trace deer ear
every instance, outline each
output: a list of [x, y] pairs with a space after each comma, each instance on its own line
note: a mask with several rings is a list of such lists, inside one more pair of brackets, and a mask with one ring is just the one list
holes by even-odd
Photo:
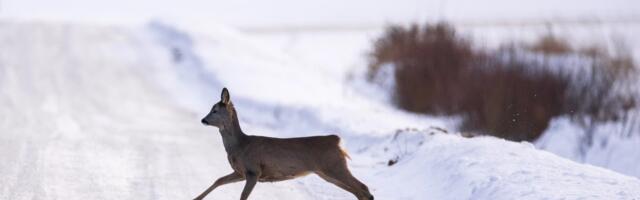
[[230, 101], [230, 96], [228, 91], [226, 87], [224, 88], [223, 89], [221, 95], [221, 102], [225, 104], [228, 104]]

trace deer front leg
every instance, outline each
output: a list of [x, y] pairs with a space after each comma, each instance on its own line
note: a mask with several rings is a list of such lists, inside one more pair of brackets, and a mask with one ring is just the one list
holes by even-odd
[[260, 173], [259, 172], [251, 171], [247, 171], [245, 174], [246, 183], [244, 188], [240, 199], [242, 200], [246, 200], [252, 191], [257, 182], [259, 177], [260, 177]]
[[239, 173], [235, 172], [234, 172], [230, 174], [222, 177], [218, 179], [207, 189], [204, 192], [194, 199], [195, 200], [201, 200], [206, 196], [213, 190], [219, 186], [230, 183], [237, 182], [243, 180], [243, 178]]

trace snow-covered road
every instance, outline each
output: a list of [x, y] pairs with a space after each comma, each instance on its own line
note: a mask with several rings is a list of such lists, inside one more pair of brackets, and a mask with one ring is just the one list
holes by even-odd
[[[144, 77], [152, 73], [146, 70], [162, 69], [167, 53], [128, 30], [116, 28], [94, 27], [81, 28], [69, 25], [25, 24], [2, 23], [0, 34], [2, 45], [0, 56], [0, 125], [1, 129], [0, 140], [0, 199], [186, 199], [194, 197], [217, 178], [229, 172], [226, 159], [217, 131], [203, 127], [199, 122], [200, 117], [181, 108], [151, 80]], [[284, 183], [278, 187], [267, 185], [255, 192], [271, 199], [283, 199], [283, 195], [301, 198], [293, 183]], [[221, 199], [237, 199], [236, 190], [221, 190], [211, 194]]]
[[[200, 118], [217, 99], [222, 85], [230, 88], [245, 131], [251, 134], [285, 137], [302, 136], [332, 132], [341, 136], [353, 159], [349, 164], [356, 176], [368, 185], [378, 199], [640, 199], [640, 180], [604, 169], [576, 163], [536, 149], [529, 143], [515, 143], [488, 137], [470, 139], [443, 132], [436, 127], [450, 129], [456, 120], [438, 119], [401, 112], [350, 89], [338, 78], [327, 76], [316, 68], [299, 65], [286, 56], [257, 46], [233, 31], [221, 27], [205, 34], [195, 34], [161, 23], [153, 23], [146, 27], [113, 27], [34, 22], [5, 22], [0, 22], [0, 163], [0, 199], [189, 199], [196, 196], [217, 178], [230, 172], [217, 130], [199, 124]], [[257, 185], [250, 199], [353, 199], [350, 194], [313, 176], [290, 181]], [[209, 195], [209, 199], [238, 199], [243, 183], [222, 186]], [[399, 160], [394, 166], [386, 166], [389, 159]]]

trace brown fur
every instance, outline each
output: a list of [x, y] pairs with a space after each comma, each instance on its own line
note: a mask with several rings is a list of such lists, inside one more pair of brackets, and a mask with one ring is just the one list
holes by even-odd
[[241, 130], [235, 109], [231, 102], [226, 87], [222, 93], [222, 100], [214, 106], [209, 114], [202, 120], [203, 124], [218, 127], [223, 139], [223, 143], [228, 155], [228, 160], [233, 170], [229, 175], [220, 178], [211, 186], [195, 199], [202, 199], [217, 186], [245, 180], [246, 183], [240, 199], [246, 200], [257, 182], [271, 182], [287, 180], [303, 176], [313, 172], [325, 180], [353, 194], [360, 200], [372, 200], [373, 198], [366, 185], [357, 180], [349, 171], [345, 158], [351, 158], [340, 146], [340, 138], [335, 135], [288, 138], [278, 138], [246, 135]]

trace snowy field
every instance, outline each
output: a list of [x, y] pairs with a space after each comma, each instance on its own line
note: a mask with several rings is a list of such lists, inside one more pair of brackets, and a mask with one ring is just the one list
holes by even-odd
[[[388, 98], [384, 98], [384, 90], [372, 90], [370, 86], [362, 81], [367, 65], [367, 53], [371, 51], [372, 43], [383, 32], [381, 27], [370, 27], [366, 28], [338, 29], [240, 29], [264, 46], [280, 50], [297, 60], [333, 76], [342, 77], [345, 84], [355, 87], [358, 92], [378, 101], [388, 102]], [[640, 150], [640, 110], [637, 109], [629, 113], [630, 122], [626, 124], [618, 123], [607, 123], [596, 126], [592, 131], [563, 116], [554, 119], [542, 137], [534, 143], [537, 147], [575, 161], [604, 167], [631, 176], [640, 177]], [[636, 61], [640, 60], [640, 41], [636, 35], [640, 35], [640, 20], [618, 21], [596, 20], [587, 20], [582, 22], [560, 21], [547, 23], [543, 21], [500, 23], [479, 23], [473, 24], [453, 23], [460, 35], [473, 39], [475, 45], [481, 47], [495, 48], [510, 42], [531, 42], [543, 35], [551, 33], [578, 47], [593, 45], [600, 45], [604, 48], [620, 54], [630, 54]], [[579, 68], [585, 65], [568, 64], [557, 65], [558, 69]], [[594, 135], [592, 145], [585, 146], [586, 137], [590, 133]], [[632, 88], [634, 94], [640, 94], [640, 88]], [[635, 81], [640, 85], [640, 78], [635, 77]]]
[[[206, 30], [154, 21], [144, 26], [105, 26], [65, 23], [0, 21], [0, 150], [0, 199], [187, 199], [195, 197], [217, 178], [230, 172], [219, 134], [215, 128], [201, 126], [200, 119], [217, 100], [222, 87], [229, 87], [245, 133], [281, 137], [292, 137], [331, 133], [340, 135], [352, 158], [349, 165], [355, 175], [367, 185], [377, 199], [640, 199], [640, 182], [638, 178], [587, 164], [581, 164], [538, 149], [531, 143], [516, 143], [490, 137], [463, 138], [454, 132], [458, 120], [417, 115], [399, 111], [368, 92], [345, 79], [347, 71], [340, 67], [322, 67], [324, 62], [312, 62], [314, 58], [291, 54], [268, 43], [223, 26], [210, 25]], [[311, 174], [304, 178], [283, 182], [258, 184], [250, 199], [355, 199], [349, 194]], [[221, 186], [210, 194], [208, 199], [238, 199], [243, 183]], [[350, 56], [346, 56], [330, 62], [349, 63]], [[362, 37], [354, 35], [353, 43], [365, 44]], [[398, 161], [393, 166], [386, 166], [389, 160]]]
[[[640, 134], [629, 136], [621, 134], [640, 130], [640, 121], [627, 126], [607, 123], [588, 131], [564, 117], [556, 118], [538, 141], [517, 143], [491, 137], [464, 138], [457, 133], [458, 119], [410, 114], [390, 106], [385, 90], [374, 87], [363, 80], [367, 52], [386, 24], [448, 20], [463, 34], [483, 43], [476, 44], [493, 48], [507, 41], [530, 41], [538, 36], [551, 32], [577, 44], [605, 44], [609, 49], [622, 42], [640, 61], [640, 6], [633, 0], [510, 1], [506, 0], [471, 1], [407, 0], [302, 1], [278, 0], [259, 2], [247, 0], [229, 1], [155, 1], [1, 0], [0, 8], [0, 200], [55, 199], [190, 199], [199, 194], [215, 180], [231, 171], [217, 128], [201, 126], [200, 120], [218, 99], [222, 87], [229, 88], [244, 131], [249, 134], [279, 137], [295, 137], [337, 133], [352, 158], [348, 165], [356, 177], [369, 186], [376, 199], [410, 200], [439, 199], [640, 199]], [[354, 199], [351, 195], [313, 175], [284, 182], [258, 184], [249, 199], [306, 199], [329, 200]], [[238, 199], [244, 183], [236, 183], [217, 188], [206, 199]], [[587, 132], [594, 133], [593, 146], [581, 146]]]

